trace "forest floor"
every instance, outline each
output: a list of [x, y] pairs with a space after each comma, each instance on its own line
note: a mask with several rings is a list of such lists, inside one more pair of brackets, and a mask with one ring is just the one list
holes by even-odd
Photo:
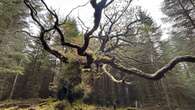
[[[113, 110], [113, 108], [112, 107], [108, 108], [104, 107], [100, 107], [93, 105], [89, 105], [78, 102], [74, 103], [72, 106], [67, 102], [63, 101], [58, 101], [54, 99], [29, 99], [27, 100], [8, 100], [0, 102], [0, 110]], [[129, 108], [119, 108], [116, 110], [135, 110], [137, 109], [133, 108], [127, 107]]]

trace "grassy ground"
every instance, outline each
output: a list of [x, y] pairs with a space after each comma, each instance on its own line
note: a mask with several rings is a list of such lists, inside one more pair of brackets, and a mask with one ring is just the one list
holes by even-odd
[[[0, 110], [113, 110], [112, 108], [98, 107], [94, 105], [89, 105], [81, 103], [79, 101], [75, 103], [71, 106], [68, 102], [64, 101], [58, 101], [54, 99], [31, 99], [27, 100], [8, 100], [1, 102], [0, 103]], [[116, 110], [134, 110], [136, 109], [126, 108], [119, 108]]]

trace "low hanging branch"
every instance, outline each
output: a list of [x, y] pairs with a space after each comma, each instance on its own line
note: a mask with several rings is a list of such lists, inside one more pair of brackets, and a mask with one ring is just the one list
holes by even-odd
[[118, 63], [116, 63], [113, 61], [107, 60], [103, 60], [99, 62], [103, 62], [103, 63], [111, 65], [112, 67], [126, 73], [132, 75], [130, 74], [135, 75], [146, 79], [157, 80], [158, 80], [162, 78], [170, 71], [179, 63], [184, 62], [188, 62], [195, 63], [195, 56], [178, 56], [180, 57], [176, 57], [173, 59], [167, 64], [158, 70], [154, 73], [153, 74], [147, 73], [144, 72], [136, 68], [127, 68], [122, 65]]
[[94, 10], [94, 23], [93, 27], [89, 30], [86, 31], [83, 37], [84, 37], [84, 42], [82, 46], [76, 45], [77, 44], [67, 43], [65, 40], [64, 35], [60, 28], [61, 23], [59, 23], [59, 20], [57, 15], [54, 11], [50, 10], [46, 4], [43, 0], [40, 0], [48, 12], [52, 15], [55, 20], [54, 24], [49, 29], [44, 27], [44, 26], [40, 21], [37, 13], [38, 13], [34, 7], [31, 0], [24, 0], [25, 5], [30, 9], [30, 13], [31, 17], [37, 24], [40, 28], [39, 40], [41, 41], [43, 48], [51, 54], [55, 56], [65, 63], [69, 62], [68, 61], [68, 57], [67, 59], [62, 53], [57, 50], [52, 48], [47, 42], [45, 38], [49, 32], [54, 31], [56, 31], [59, 36], [60, 40], [61, 46], [65, 47], [69, 47], [77, 50], [78, 55], [86, 57], [87, 62], [85, 66], [88, 68], [91, 67], [92, 62], [93, 63], [98, 64], [103, 64], [102, 68], [107, 75], [115, 82], [120, 83], [130, 84], [132, 83], [125, 80], [126, 79], [118, 80], [111, 74], [106, 70], [106, 66], [108, 65], [125, 73], [134, 75], [145, 78], [146, 79], [154, 80], [158, 80], [162, 78], [166, 75], [166, 73], [173, 69], [178, 63], [183, 62], [188, 62], [195, 63], [195, 56], [183, 56], [177, 57], [172, 60], [167, 64], [153, 74], [146, 73], [136, 68], [127, 68], [120, 64], [116, 62], [114, 58], [108, 57], [110, 58], [105, 58], [104, 56], [100, 58], [94, 59], [91, 53], [86, 52], [87, 48], [88, 48], [91, 36], [98, 28], [100, 24], [103, 9], [109, 6], [114, 0], [110, 0], [108, 3], [107, 0], [101, 0], [101, 1], [97, 3], [97, 0], [90, 0], [90, 3]]

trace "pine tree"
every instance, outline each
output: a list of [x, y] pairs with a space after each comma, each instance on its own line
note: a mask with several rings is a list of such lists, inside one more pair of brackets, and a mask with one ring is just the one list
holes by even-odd
[[17, 33], [18, 30], [24, 28], [25, 24], [24, 19], [25, 15], [24, 6], [22, 0], [12, 0], [6, 1], [8, 0], [2, 0], [0, 3], [2, 5], [0, 8], [1, 12], [0, 13], [0, 24], [1, 22], [0, 31], [0, 61], [1, 59], [0, 66], [0, 73], [17, 73], [22, 74], [23, 70], [22, 64], [23, 64], [25, 56], [23, 53], [23, 51], [25, 47], [24, 40], [25, 38], [23, 34], [19, 33]]

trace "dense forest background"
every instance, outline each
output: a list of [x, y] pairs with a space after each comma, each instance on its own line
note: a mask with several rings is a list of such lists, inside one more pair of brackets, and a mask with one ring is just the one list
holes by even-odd
[[[55, 31], [47, 34], [46, 40], [50, 46], [54, 47], [65, 56], [69, 58], [69, 63], [64, 63], [62, 59], [57, 58], [49, 53], [47, 49], [43, 48], [42, 43], [33, 24], [34, 22], [31, 18], [31, 14], [28, 7], [25, 5], [23, 0], [0, 0], [0, 101], [0, 109], [4, 110], [10, 107], [16, 107], [11, 110], [15, 110], [21, 107], [34, 109], [38, 106], [37, 110], [41, 109], [39, 102], [44, 105], [43, 108], [47, 106], [47, 102], [54, 104], [50, 109], [66, 109], [68, 106], [76, 110], [79, 105], [85, 104], [86, 108], [81, 108], [77, 110], [115, 109], [118, 108], [126, 110], [136, 109], [145, 110], [195, 110], [195, 65], [192, 63], [180, 63], [160, 80], [150, 80], [134, 75], [128, 75], [124, 72], [111, 67], [104, 71], [105, 68], [100, 68], [96, 65], [92, 65], [90, 71], [81, 65], [86, 62], [82, 56], [78, 56], [76, 51], [69, 47], [60, 47], [59, 39]], [[131, 5], [131, 0], [115, 0], [103, 11], [102, 19], [97, 32], [92, 35], [93, 38], [87, 50], [95, 55], [113, 55], [127, 68], [135, 67], [147, 73], [153, 73], [166, 64], [176, 56], [191, 55], [195, 55], [195, 51], [194, 44], [195, 40], [194, 36], [195, 22], [195, 0], [164, 0], [161, 7], [162, 11], [167, 17], [163, 18], [163, 22], [167, 22], [173, 24], [168, 33], [169, 37], [162, 40], [162, 29], [152, 18], [147, 12], [140, 7], [135, 7]], [[88, 29], [80, 18], [67, 17], [58, 19], [64, 23], [59, 26], [64, 35], [64, 39], [69, 43], [70, 41], [81, 46], [84, 41], [83, 36]], [[41, 22], [45, 28], [50, 28], [55, 19], [51, 12], [44, 11], [48, 9], [46, 8], [41, 0], [26, 0], [32, 2], [33, 10], [41, 13], [35, 15], [41, 17]], [[32, 100], [34, 101], [28, 103], [24, 100]], [[25, 104], [20, 103], [25, 101]]]

